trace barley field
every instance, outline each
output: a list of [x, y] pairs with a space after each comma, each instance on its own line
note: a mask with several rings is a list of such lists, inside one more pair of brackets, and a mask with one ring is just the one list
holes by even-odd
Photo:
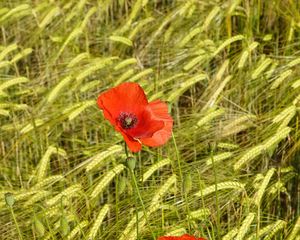
[[[294, 0], [34, 0], [0, 0], [0, 240], [94, 240], [155, 240], [162, 236], [179, 236], [185, 233], [210, 240], [300, 240], [300, 187], [299, 182], [300, 160], [300, 2]], [[104, 117], [96, 102], [99, 94], [124, 82], [136, 82], [144, 89], [149, 101], [159, 99], [167, 103], [174, 122], [172, 137], [165, 145], [154, 148], [143, 146], [142, 151], [126, 155], [123, 138]]]

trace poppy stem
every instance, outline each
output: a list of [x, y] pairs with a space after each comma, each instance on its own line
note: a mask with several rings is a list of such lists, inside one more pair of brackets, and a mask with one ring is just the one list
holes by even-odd
[[219, 200], [218, 191], [218, 187], [217, 182], [218, 184], [217, 177], [217, 173], [214, 158], [214, 151], [213, 146], [210, 151], [210, 157], [212, 162], [213, 168], [214, 177], [215, 185], [215, 201], [217, 213], [217, 220], [216, 218], [217, 224], [217, 239], [219, 239], [221, 231], [220, 230], [220, 217]]
[[124, 142], [124, 146], [126, 157], [127, 159], [129, 156], [126, 142]]
[[19, 226], [15, 216], [15, 214], [12, 206], [9, 206], [10, 211], [14, 221], [18, 234], [20, 240], [24, 240], [23, 239]]
[[182, 184], [183, 181], [183, 176], [181, 166], [179, 151], [177, 145], [175, 137], [173, 131], [172, 133], [172, 137], [175, 149], [177, 161], [178, 166], [179, 170], [180, 180]]
[[[146, 222], [149, 228], [152, 235], [153, 239], [154, 240], [156, 239], [155, 235], [152, 230], [150, 226], [150, 225], [146, 211], [146, 209], [140, 192], [139, 189], [136, 177], [134, 172], [135, 164], [132, 165], [132, 162], [128, 164], [128, 168], [130, 173], [133, 184], [133, 188], [136, 190], [134, 191], [138, 198], [142, 206], [143, 211]], [[130, 158], [129, 156], [126, 142], [124, 142], [124, 147], [127, 161], [134, 160], [134, 158], [128, 159]], [[136, 208], [137, 224], [136, 222], [137, 228], [137, 238], [139, 238], [138, 233], [138, 217], [137, 202], [136, 204]], [[136, 196], [135, 194], [135, 198], [136, 200]]]
[[[180, 156], [176, 141], [173, 131], [172, 133], [172, 137], [175, 149], [177, 161], [178, 166], [179, 170], [181, 185], [185, 184], [184, 183], [184, 181], [181, 167]], [[185, 192], [184, 192], [183, 188], [181, 188], [181, 192], [184, 198], [184, 199], [186, 206], [186, 211], [188, 215], [189, 216], [190, 214], [189, 205], [187, 197], [187, 193]], [[191, 224], [190, 219], [188, 216], [188, 226], [190, 232], [191, 230]]]
[[150, 225], [146, 211], [145, 206], [143, 202], [143, 200], [139, 190], [138, 184], [133, 170], [131, 169], [129, 169], [129, 170], [131, 174], [131, 178], [132, 178], [135, 190], [135, 191], [137, 194], [140, 202], [142, 206], [144, 215], [149, 228], [152, 235], [153, 239], [154, 240], [156, 239], [154, 234], [150, 226]]
[[[134, 194], [135, 201], [135, 205], [136, 221], [136, 235], [138, 240], [139, 240], [139, 223], [138, 225], [139, 221], [138, 206], [138, 200], [136, 194]], [[130, 172], [134, 171], [130, 169]], [[136, 193], [136, 190], [133, 192]]]

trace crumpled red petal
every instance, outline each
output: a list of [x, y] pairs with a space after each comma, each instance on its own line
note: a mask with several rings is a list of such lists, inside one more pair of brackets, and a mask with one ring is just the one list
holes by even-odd
[[139, 141], [135, 140], [132, 138], [128, 136], [124, 133], [121, 131], [120, 131], [122, 135], [123, 136], [126, 143], [129, 149], [133, 152], [139, 152], [141, 150], [142, 146], [142, 145]]
[[151, 137], [146, 138], [142, 138], [141, 141], [143, 144], [152, 147], [156, 147], [165, 144], [169, 139], [171, 137], [173, 124], [173, 120], [171, 116], [170, 116], [168, 112], [168, 108], [167, 104], [159, 100], [155, 100], [157, 101], [150, 102], [147, 107], [149, 108], [152, 114], [152, 118], [155, 119], [160, 120], [164, 122], [164, 126], [160, 130], [155, 132]]
[[137, 126], [134, 128], [128, 130], [124, 130], [128, 135], [136, 139], [141, 139], [153, 136], [153, 134], [164, 127], [164, 122], [159, 119], [153, 118], [153, 117], [152, 113], [145, 108], [144, 111], [137, 115], [138, 121]]
[[205, 240], [207, 239], [201, 238], [197, 238], [193, 236], [186, 234], [185, 234], [181, 236], [163, 236], [158, 238], [158, 240]]

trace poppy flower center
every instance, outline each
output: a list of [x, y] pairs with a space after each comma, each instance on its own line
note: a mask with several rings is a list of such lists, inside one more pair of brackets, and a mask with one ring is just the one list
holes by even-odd
[[121, 112], [117, 119], [123, 129], [130, 129], [136, 126], [136, 123], [137, 125], [138, 120], [135, 114], [131, 113], [123, 112]]

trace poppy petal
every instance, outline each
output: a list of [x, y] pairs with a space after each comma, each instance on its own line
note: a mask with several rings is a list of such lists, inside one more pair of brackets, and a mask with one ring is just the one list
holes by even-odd
[[152, 113], [156, 118], [163, 119], [167, 119], [171, 118], [168, 112], [168, 105], [160, 100], [157, 100], [150, 102], [148, 105]]
[[203, 238], [197, 238], [193, 236], [186, 234], [185, 234], [181, 236], [163, 236], [158, 238], [158, 240], [206, 240]]
[[158, 240], [176, 240], [181, 239], [179, 237], [169, 236], [161, 236], [163, 237], [159, 237]]
[[110, 112], [105, 108], [101, 100], [101, 98], [100, 100], [99, 97], [97, 102], [100, 109], [101, 108], [103, 110], [103, 114], [105, 118], [106, 119], [114, 126], [116, 126], [116, 121], [112, 116]]
[[121, 131], [120, 131], [127, 145], [132, 152], [139, 152], [141, 150], [142, 146], [140, 142], [135, 140], [132, 138], [126, 135], [126, 133], [125, 133]]
[[98, 97], [97, 101], [98, 105], [104, 112], [104, 116], [114, 125], [116, 124], [116, 120], [121, 112], [127, 112], [136, 114], [136, 115], [140, 113], [148, 103], [147, 99], [143, 90], [137, 83], [126, 82], [119, 85], [103, 93]]
[[157, 101], [150, 102], [147, 107], [149, 108], [152, 114], [152, 118], [163, 121], [164, 125], [161, 129], [157, 131], [150, 137], [141, 139], [141, 142], [145, 145], [153, 147], [159, 146], [164, 144], [168, 141], [171, 136], [173, 124], [173, 120], [171, 116], [170, 116], [168, 112], [168, 108], [167, 104], [159, 100], [155, 100]]

